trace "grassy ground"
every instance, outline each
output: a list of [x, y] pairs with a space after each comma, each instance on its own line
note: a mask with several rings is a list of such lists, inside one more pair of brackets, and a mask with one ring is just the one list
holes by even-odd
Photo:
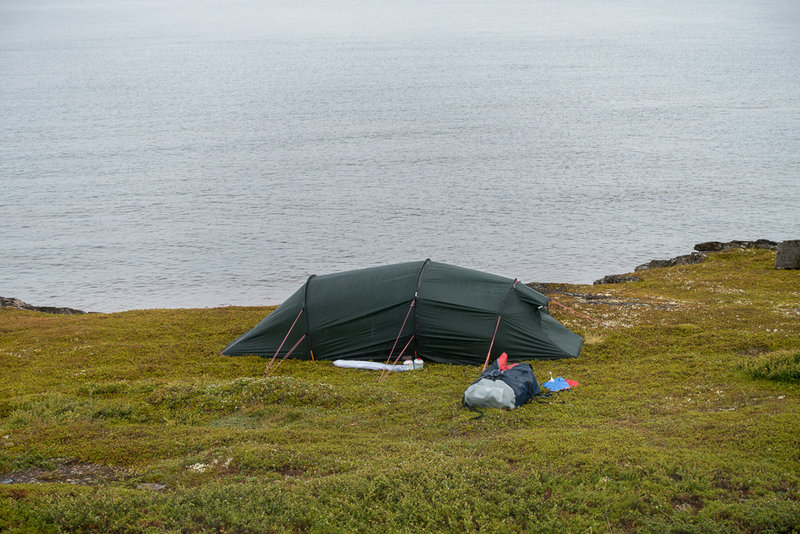
[[540, 382], [558, 374], [581, 383], [578, 388], [510, 412], [491, 410], [479, 421], [459, 405], [464, 388], [479, 375], [479, 368], [429, 364], [421, 371], [395, 374], [379, 385], [374, 372], [338, 369], [326, 362], [286, 361], [271, 378], [263, 378], [264, 359], [219, 357], [219, 349], [263, 318], [268, 308], [157, 310], [77, 316], [59, 316], [0, 309], [0, 478], [16, 482], [0, 484], [0, 531], [87, 532], [374, 532], [471, 531], [494, 532], [797, 532], [800, 524], [800, 271], [773, 271], [774, 252], [748, 249], [715, 254], [702, 264], [643, 272], [641, 282], [602, 286], [569, 286], [554, 299], [606, 323], [603, 327], [552, 305], [552, 314], [587, 339], [579, 360], [531, 362]]

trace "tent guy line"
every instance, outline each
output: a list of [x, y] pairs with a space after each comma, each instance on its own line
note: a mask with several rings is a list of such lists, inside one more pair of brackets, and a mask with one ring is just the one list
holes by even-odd
[[[415, 336], [412, 336], [398, 355], [392, 363], [392, 366], [397, 365], [397, 363], [405, 352], [408, 347], [411, 343]], [[378, 380], [379, 383], [381, 383], [388, 377], [389, 373], [388, 369], [382, 372]]]
[[[416, 302], [417, 297], [417, 293], [415, 291], [415, 295], [410, 304], [408, 312], [407, 312], [394, 343], [385, 363], [388, 365], [391, 359], [398, 342], [402, 334], [408, 319], [413, 309]], [[408, 346], [408, 343], [401, 352], [397, 358], [394, 363], [396, 363], [405, 351]], [[384, 378], [384, 373], [381, 373], [381, 376], [379, 378], [379, 382], [382, 382]], [[388, 376], [388, 371], [386, 373]]]
[[[270, 361], [265, 369], [264, 374], [268, 375], [268, 372], [272, 366], [278, 354], [288, 338], [295, 326], [301, 315], [306, 309], [302, 307], [289, 330], [286, 334], [284, 338]], [[291, 351], [286, 355], [288, 355]]]

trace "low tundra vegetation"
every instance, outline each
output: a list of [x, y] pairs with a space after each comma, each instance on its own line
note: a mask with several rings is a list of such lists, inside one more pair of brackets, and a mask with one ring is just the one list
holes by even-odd
[[530, 362], [542, 383], [552, 375], [568, 377], [581, 385], [509, 412], [490, 410], [478, 421], [460, 405], [461, 394], [481, 369], [426, 363], [423, 370], [394, 374], [379, 385], [377, 372], [337, 369], [328, 362], [285, 361], [271, 377], [264, 376], [266, 361], [256, 357], [221, 358], [218, 350], [259, 321], [271, 308], [233, 308], [143, 311], [62, 317], [26, 311], [0, 311], [0, 532], [542, 532], [798, 532], [800, 510], [800, 271], [773, 271], [774, 251], [743, 249], [713, 254], [701, 264], [644, 271], [640, 282], [599, 286], [562, 286], [549, 296], [581, 314], [553, 305], [550, 312], [587, 340], [580, 359]]

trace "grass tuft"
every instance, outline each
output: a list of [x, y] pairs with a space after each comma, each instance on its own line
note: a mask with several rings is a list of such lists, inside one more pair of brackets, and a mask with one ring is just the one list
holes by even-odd
[[800, 350], [780, 350], [761, 355], [754, 358], [747, 359], [741, 364], [741, 368], [751, 376], [755, 378], [762, 378], [770, 380], [779, 381], [796, 382], [800, 381]]

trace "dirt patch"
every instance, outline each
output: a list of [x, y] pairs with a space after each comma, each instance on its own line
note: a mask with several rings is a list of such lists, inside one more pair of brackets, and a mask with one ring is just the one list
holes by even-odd
[[90, 463], [82, 462], [76, 459], [66, 458], [54, 459], [55, 466], [52, 470], [39, 467], [33, 467], [8, 473], [0, 476], [0, 482], [6, 484], [29, 483], [61, 483], [81, 485], [96, 485], [106, 483], [124, 478], [124, 471], [106, 466]]
[[687, 511], [693, 514], [697, 514], [704, 505], [702, 498], [698, 495], [686, 493], [672, 498], [671, 503], [676, 511]]
[[276, 472], [283, 476], [288, 477], [298, 477], [304, 474], [304, 470], [294, 468], [290, 466], [284, 466], [279, 468]]
[[533, 289], [551, 298], [555, 295], [562, 295], [580, 300], [587, 304], [596, 305], [616, 306], [627, 307], [647, 307], [659, 309], [666, 309], [675, 307], [678, 304], [667, 302], [649, 302], [641, 300], [630, 299], [622, 300], [610, 294], [602, 293], [577, 292], [566, 286], [552, 283], [540, 283], [532, 282], [527, 285]]
[[759, 356], [765, 354], [771, 350], [768, 346], [762, 344], [758, 344], [753, 346], [744, 348], [737, 351], [737, 355], [744, 356]]

